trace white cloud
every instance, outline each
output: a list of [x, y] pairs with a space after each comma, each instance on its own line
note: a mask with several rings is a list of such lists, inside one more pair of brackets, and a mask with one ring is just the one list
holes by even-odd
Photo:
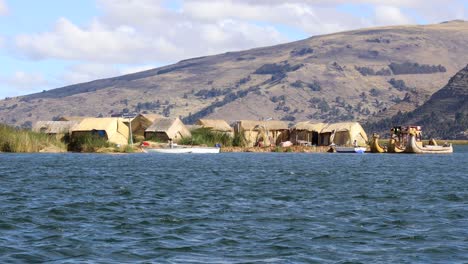
[[381, 25], [399, 25], [410, 24], [414, 23], [413, 20], [404, 15], [398, 7], [390, 6], [377, 6], [375, 9], [375, 18], [376, 24]]
[[8, 8], [4, 0], [0, 0], [0, 15], [6, 15], [8, 12]]
[[29, 73], [21, 71], [17, 71], [11, 76], [0, 76], [0, 83], [7, 87], [16, 91], [32, 91], [40, 89], [48, 85], [49, 82], [45, 79], [43, 75], [38, 73]]
[[[38, 60], [56, 59], [71, 61], [77, 64], [68, 68], [60, 77], [64, 83], [76, 83], [149, 69], [153, 65], [160, 65], [175, 62], [182, 59], [276, 44], [290, 40], [286, 27], [310, 35], [315, 35], [360, 28], [364, 27], [416, 23], [416, 17], [421, 18], [430, 23], [435, 23], [456, 18], [466, 18], [466, 8], [461, 0], [290, 0], [286, 1], [274, 0], [183, 0], [177, 10], [165, 7], [166, 0], [96, 0], [101, 11], [100, 15], [84, 25], [78, 25], [66, 18], [59, 19], [53, 28], [44, 32], [17, 35], [13, 40], [12, 46], [18, 55], [24, 58]], [[374, 12], [364, 14], [355, 11], [343, 9], [343, 5], [364, 4]], [[0, 11], [6, 8], [4, 0], [0, 0]]]
[[113, 77], [120, 75], [121, 73], [116, 67], [108, 64], [94, 64], [91, 63], [87, 64], [79, 64], [73, 65], [67, 68], [60, 78], [64, 83], [68, 84], [72, 84], [91, 81], [97, 79]]

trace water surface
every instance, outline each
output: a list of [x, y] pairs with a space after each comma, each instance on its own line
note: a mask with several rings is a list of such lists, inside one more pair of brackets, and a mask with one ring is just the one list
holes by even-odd
[[468, 146], [455, 146], [455, 153], [451, 155], [329, 154], [262, 153], [224, 153], [217, 155], [172, 155], [150, 154], [112, 155], [92, 154], [0, 154], [0, 263], [66, 263], [87, 262], [110, 263], [457, 263], [468, 262]]

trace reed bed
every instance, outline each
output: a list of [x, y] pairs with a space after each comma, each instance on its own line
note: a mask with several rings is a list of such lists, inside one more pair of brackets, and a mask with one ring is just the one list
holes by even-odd
[[212, 147], [216, 144], [220, 144], [224, 147], [225, 146], [230, 147], [228, 146], [233, 146], [235, 141], [234, 138], [229, 135], [224, 133], [214, 132], [208, 129], [204, 128], [200, 128], [192, 131], [191, 130], [192, 136], [191, 138], [185, 138], [180, 141], [179, 144], [184, 145], [203, 145]]
[[54, 136], [50, 136], [46, 134], [33, 132], [29, 130], [21, 129], [14, 128], [6, 125], [0, 125], [0, 152], [14, 152], [23, 153], [40, 152], [46, 149], [54, 149], [54, 152], [61, 152], [66, 151], [66, 144], [62, 142]]

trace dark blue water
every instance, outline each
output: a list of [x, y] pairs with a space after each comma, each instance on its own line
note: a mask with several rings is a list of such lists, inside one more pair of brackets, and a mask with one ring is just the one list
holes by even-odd
[[468, 263], [468, 147], [456, 147], [453, 155], [313, 154], [273, 153], [262, 154], [232, 153], [213, 155], [169, 155], [147, 154], [115, 155], [82, 154], [0, 154], [0, 263], [95, 263], [375, 263]]

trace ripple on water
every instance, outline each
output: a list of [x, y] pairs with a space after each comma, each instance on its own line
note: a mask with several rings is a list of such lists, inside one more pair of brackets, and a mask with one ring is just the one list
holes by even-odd
[[[96, 155], [92, 154], [38, 155], [0, 155], [1, 180], [0, 193], [0, 263], [67, 263], [108, 262], [131, 263], [139, 262], [174, 263], [392, 263], [467, 262], [468, 212], [466, 208], [468, 177], [465, 167], [468, 151], [455, 153], [449, 157], [392, 155], [275, 154], [236, 154], [167, 156], [163, 155]], [[411, 173], [402, 164], [414, 164], [417, 172]]]

